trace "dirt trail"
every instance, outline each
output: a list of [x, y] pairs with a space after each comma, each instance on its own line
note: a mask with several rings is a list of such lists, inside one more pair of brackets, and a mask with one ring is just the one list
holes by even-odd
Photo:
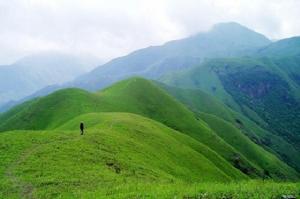
[[31, 199], [34, 198], [33, 196], [34, 186], [33, 188], [32, 184], [23, 182], [19, 177], [15, 175], [14, 171], [17, 167], [17, 166], [23, 162], [36, 150], [37, 146], [33, 147], [32, 147], [24, 151], [18, 160], [12, 163], [8, 168], [5, 173], [8, 178], [10, 179], [13, 184], [13, 187], [17, 188], [20, 196], [20, 198], [27, 198]]
[[80, 135], [79, 137], [75, 136], [76, 137], [67, 137], [65, 138], [52, 141], [43, 143], [39, 143], [38, 145], [34, 144], [32, 146], [25, 150], [21, 154], [17, 160], [13, 162], [8, 166], [6, 171], [5, 174], [12, 183], [14, 187], [18, 190], [20, 199], [21, 198], [33, 199], [35, 198], [33, 194], [35, 190], [35, 187], [30, 183], [22, 181], [15, 173], [15, 171], [20, 164], [25, 161], [31, 155], [44, 145], [46, 144], [50, 144], [56, 142], [64, 141], [69, 140], [73, 140], [80, 139]]

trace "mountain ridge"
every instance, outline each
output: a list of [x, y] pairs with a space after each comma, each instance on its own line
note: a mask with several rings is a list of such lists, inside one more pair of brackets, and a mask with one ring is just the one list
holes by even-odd
[[93, 91], [100, 89], [120, 80], [128, 78], [132, 76], [141, 76], [152, 79], [158, 80], [167, 73], [173, 73], [189, 69], [208, 58], [230, 56], [250, 55], [254, 53], [255, 49], [259, 49], [263, 46], [266, 46], [272, 42], [263, 35], [237, 23], [233, 22], [216, 24], [210, 31], [199, 33], [186, 38], [167, 42], [160, 46], [152, 46], [137, 50], [125, 56], [116, 58], [96, 68], [89, 73], [84, 74], [76, 78], [75, 80], [62, 85], [53, 85], [42, 89], [20, 100], [14, 102], [10, 102], [0, 107], [0, 111], [4, 111], [28, 99], [39, 96], [43, 96], [59, 89], [70, 87], [77, 87]]
[[[248, 175], [252, 177], [264, 175], [261, 166], [270, 172], [274, 178], [284, 176], [291, 178], [296, 175], [295, 171], [277, 159], [272, 155], [270, 161], [266, 159], [269, 165], [266, 168], [263, 164], [257, 165], [247, 159], [247, 155], [241, 153], [217, 134], [200, 118], [190, 111], [183, 105], [153, 83], [144, 79], [135, 77], [117, 83], [99, 92], [93, 93], [78, 89], [67, 89], [58, 91], [48, 96], [37, 99], [20, 106], [0, 116], [1, 123], [0, 130], [5, 131], [18, 129], [45, 130], [55, 129], [73, 118], [82, 114], [94, 112], [129, 112], [153, 119], [167, 126], [191, 137], [207, 146], [218, 154], [223, 158]], [[205, 158], [214, 158], [207, 154]], [[266, 157], [270, 156], [265, 150]], [[215, 165], [222, 166], [215, 162]], [[281, 165], [280, 168], [275, 165]], [[46, 107], [51, 107], [51, 109], [45, 108]], [[275, 163], [272, 159], [276, 160]]]

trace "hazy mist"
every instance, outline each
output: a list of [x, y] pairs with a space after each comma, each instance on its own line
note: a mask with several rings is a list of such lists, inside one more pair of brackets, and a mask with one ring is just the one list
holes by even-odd
[[300, 1], [294, 0], [250, 0], [177, 0], [112, 0], [108, 1], [100, 0], [12, 0], [0, 0], [0, 64], [6, 64], [11, 63], [24, 56], [43, 51], [57, 51], [65, 53], [96, 56], [102, 60], [106, 60], [129, 53], [134, 50], [152, 45], [158, 45], [170, 40], [181, 38], [208, 29], [214, 24], [220, 22], [235, 21], [264, 34], [272, 39], [277, 39], [300, 35], [300, 28], [298, 20], [300, 16]]

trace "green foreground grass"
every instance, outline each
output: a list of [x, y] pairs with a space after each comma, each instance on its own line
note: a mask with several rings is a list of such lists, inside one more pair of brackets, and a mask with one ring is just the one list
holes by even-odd
[[[223, 198], [275, 198], [284, 194], [299, 195], [299, 184], [257, 181], [235, 180], [244, 176], [233, 177], [240, 174], [218, 155], [214, 156], [220, 164], [216, 165], [204, 156], [214, 151], [205, 151], [206, 147], [195, 140], [160, 123], [138, 115], [126, 113], [92, 113], [79, 116], [52, 131], [15, 131], [0, 133], [0, 149], [6, 153], [0, 153], [0, 198]], [[80, 136], [77, 127], [80, 120], [85, 120], [88, 129], [85, 135]]]
[[[139, 184], [149, 184], [183, 182], [229, 182], [237, 178], [247, 178], [218, 155], [214, 155], [217, 161], [221, 164], [217, 166], [204, 156], [201, 151], [206, 150], [204, 154], [214, 154], [213, 151], [207, 151], [207, 147], [191, 138], [153, 120], [138, 115], [126, 113], [92, 113], [77, 117], [55, 130], [49, 131], [15, 131], [0, 133], [0, 148], [4, 153], [0, 153], [0, 198], [17, 198], [21, 197], [36, 198], [52, 198], [58, 195], [67, 195], [71, 193], [87, 193], [97, 190], [104, 190], [108, 191], [118, 186], [130, 183]], [[88, 130], [85, 135], [81, 136], [78, 131], [78, 122], [84, 120]]]
[[225, 184], [223, 183], [196, 183], [192, 184], [184, 183], [155, 184], [131, 184], [114, 187], [107, 189], [97, 190], [93, 192], [79, 193], [81, 192], [74, 193], [75, 196], [86, 198], [167, 198], [206, 199], [250, 199], [262, 199], [281, 198], [285, 195], [293, 196], [298, 198], [300, 195], [300, 184], [292, 183], [278, 183], [270, 181], [245, 181], [243, 182], [234, 182]]

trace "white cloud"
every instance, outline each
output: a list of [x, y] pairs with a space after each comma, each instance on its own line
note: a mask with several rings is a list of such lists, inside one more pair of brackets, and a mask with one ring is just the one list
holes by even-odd
[[7, 63], [28, 54], [46, 50], [53, 50], [76, 54], [90, 54], [103, 59], [108, 59], [126, 54], [136, 49], [164, 43], [169, 40], [181, 38], [209, 28], [215, 23], [227, 21], [235, 21], [275, 39], [300, 35], [300, 28], [298, 24], [300, 5], [300, 1], [292, 0], [205, 0], [79, 0], [0, 0], [0, 63]]

